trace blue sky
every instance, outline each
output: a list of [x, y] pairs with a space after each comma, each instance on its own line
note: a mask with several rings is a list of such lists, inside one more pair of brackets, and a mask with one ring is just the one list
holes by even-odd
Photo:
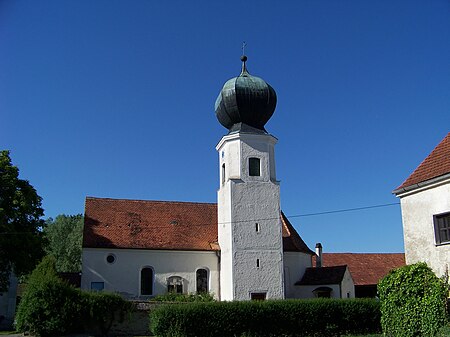
[[[274, 87], [278, 96], [277, 110], [265, 128], [280, 140], [276, 146], [277, 176], [281, 183], [281, 206], [287, 216], [392, 203], [399, 201], [391, 194], [450, 130], [450, 2], [443, 0], [420, 1], [408, 0], [363, 1], [359, 0], [245, 1], [137, 1], [91, 0], [43, 1], [2, 0], [0, 7], [0, 149], [10, 149], [13, 163], [20, 168], [21, 178], [29, 180], [43, 198], [46, 216], [83, 213], [85, 196], [207, 202], [215, 202], [219, 180], [218, 157], [214, 147], [227, 131], [217, 122], [214, 112], [215, 99], [226, 80], [239, 74], [242, 41], [247, 41], [248, 72], [264, 79]], [[320, 240], [326, 252], [402, 252], [403, 246], [400, 206], [396, 205], [368, 210], [304, 217], [290, 217], [291, 221], [311, 248]]]

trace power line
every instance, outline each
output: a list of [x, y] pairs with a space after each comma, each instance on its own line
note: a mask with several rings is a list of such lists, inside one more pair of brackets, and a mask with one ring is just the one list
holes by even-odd
[[312, 213], [303, 214], [287, 216], [289, 218], [304, 217], [322, 215], [347, 212], [363, 210], [377, 208], [386, 207], [401, 204], [398, 202], [394, 203], [392, 203], [376, 205], [367, 206], [355, 208], [351, 208], [345, 209], [326, 211], [322, 212]]
[[[372, 205], [354, 208], [350, 208], [334, 210], [311, 213], [299, 214], [294, 215], [286, 216], [286, 218], [294, 218], [315, 216], [340, 213], [349, 212], [359, 211], [377, 208], [388, 207], [401, 204], [398, 202], [394, 203], [382, 204]], [[241, 220], [229, 222], [221, 222], [217, 224], [223, 225], [233, 223], [255, 222], [262, 221], [276, 220], [280, 217], [274, 217], [270, 218], [266, 218], [245, 220]], [[5, 233], [0, 233], [0, 235], [20, 235], [25, 233], [23, 232], [12, 232], [8, 233], [4, 232]], [[193, 227], [202, 226], [209, 226], [212, 224], [210, 223], [190, 224], [189, 226]], [[166, 228], [169, 226], [167, 225], [163, 226], [150, 226], [149, 228], [153, 229]], [[183, 225], [182, 223], [175, 225], [171, 226], [178, 226], [182, 227]]]

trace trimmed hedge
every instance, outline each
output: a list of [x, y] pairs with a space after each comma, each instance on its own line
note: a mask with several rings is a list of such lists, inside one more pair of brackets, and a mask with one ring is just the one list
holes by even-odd
[[363, 334], [381, 332], [379, 303], [375, 300], [369, 299], [348, 299], [344, 300], [324, 299], [317, 299], [313, 300], [287, 300], [265, 301], [227, 302], [195, 303], [177, 304], [162, 306], [150, 312], [150, 329], [157, 337], [206, 336], [216, 337], [253, 336], [266, 336], [331, 337], [349, 334]]
[[215, 301], [214, 297], [213, 295], [209, 293], [189, 294], [179, 294], [172, 292], [170, 292], [163, 295], [159, 295], [153, 298], [152, 301], [161, 302], [211, 302]]
[[75, 289], [57, 276], [54, 257], [45, 257], [30, 276], [25, 293], [19, 305], [16, 317], [16, 329], [23, 332], [27, 331], [36, 336], [44, 337], [51, 336], [59, 336], [73, 332], [92, 331], [99, 332], [105, 337], [115, 319], [123, 319], [126, 312], [130, 310], [132, 305], [116, 294], [88, 292]]
[[448, 292], [446, 284], [434, 274], [432, 270], [424, 263], [417, 263], [417, 264], [405, 266], [394, 270], [381, 280], [378, 286], [378, 290], [380, 298], [382, 316], [381, 320], [383, 331], [386, 336], [399, 337], [430, 336], [435, 336], [446, 321], [446, 299]]

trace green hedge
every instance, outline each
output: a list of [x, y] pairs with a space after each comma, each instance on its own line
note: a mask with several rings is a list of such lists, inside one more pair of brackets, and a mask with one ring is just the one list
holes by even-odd
[[222, 337], [247, 336], [299, 336], [317, 337], [338, 336], [348, 334], [360, 334], [375, 333], [381, 331], [379, 303], [375, 300], [360, 299], [334, 300], [330, 299], [319, 299], [315, 300], [294, 300], [194, 303], [178, 304], [162, 306], [151, 311], [150, 316], [150, 329], [157, 337], [206, 336]]
[[445, 324], [446, 318], [446, 298], [448, 294], [447, 286], [443, 280], [439, 279], [425, 263], [417, 263], [417, 264], [405, 266], [392, 271], [384, 278], [379, 282], [378, 289], [381, 305], [382, 319], [381, 319], [383, 330], [386, 336], [398, 337], [435, 336], [441, 327]]
[[170, 292], [165, 294], [156, 296], [152, 299], [152, 301], [161, 302], [211, 302], [215, 301], [213, 294], [208, 293], [190, 294], [179, 294], [172, 292]]
[[26, 290], [18, 308], [16, 316], [16, 329], [23, 332], [27, 331], [36, 336], [44, 337], [51, 336], [60, 336], [69, 333], [87, 331], [97, 332], [106, 336], [114, 320], [123, 318], [126, 312], [131, 309], [131, 304], [123, 299], [119, 295], [108, 293], [100, 293], [81, 291], [72, 287], [58, 277], [56, 272], [55, 261], [52, 257], [47, 257], [35, 268], [28, 281]]

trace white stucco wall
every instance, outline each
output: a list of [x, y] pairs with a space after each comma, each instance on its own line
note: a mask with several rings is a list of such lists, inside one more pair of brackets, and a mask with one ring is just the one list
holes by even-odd
[[[149, 296], [140, 296], [140, 272], [143, 267], [152, 267], [155, 275], [154, 290], [154, 295], [167, 293], [167, 278], [174, 276], [183, 277], [183, 287], [185, 293], [196, 293], [196, 269], [203, 268], [209, 271], [208, 275], [209, 291], [218, 297], [219, 293], [219, 278], [218, 259], [216, 252], [196, 251], [139, 250], [127, 249], [117, 249], [83, 248], [81, 289], [91, 289], [91, 282], [104, 282], [105, 290], [122, 293], [125, 297], [134, 298], [138, 297], [147, 298]], [[110, 254], [114, 254], [116, 258], [114, 263], [110, 264], [105, 259]]]
[[341, 292], [340, 285], [336, 284], [324, 284], [322, 285], [307, 285], [297, 286], [298, 289], [297, 289], [296, 293], [298, 298], [302, 298], [306, 299], [311, 298], [315, 298], [315, 294], [312, 292], [319, 287], [328, 287], [332, 289], [331, 295], [331, 298], [341, 298]]
[[306, 269], [312, 266], [311, 255], [303, 253], [295, 252], [284, 252], [284, 269], [285, 291], [285, 298], [299, 298], [298, 287], [294, 285], [297, 281], [301, 280]]
[[306, 285], [294, 286], [294, 294], [296, 298], [315, 298], [316, 295], [312, 292], [316, 289], [320, 287], [328, 287], [332, 289], [331, 298], [344, 298], [342, 299], [351, 298], [355, 298], [355, 291], [354, 282], [352, 278], [351, 273], [347, 267], [343, 278], [340, 284], [330, 284], [310, 285]]
[[[274, 147], [276, 140], [273, 136], [266, 134], [232, 134], [223, 137], [216, 148], [219, 152], [220, 186], [218, 193], [218, 227], [219, 242], [221, 249], [221, 300], [249, 300], [252, 292], [262, 292], [267, 294], [267, 298], [284, 298], [283, 269], [282, 234], [279, 199], [279, 184], [275, 178]], [[250, 176], [248, 162], [251, 157], [260, 158], [260, 176]]]
[[[15, 315], [16, 305], [16, 301], [18, 281], [17, 277], [13, 274], [10, 274], [9, 281], [9, 287], [7, 292], [1, 293], [0, 298], [0, 316], [4, 316], [7, 322], [5, 323], [10, 323]], [[2, 324], [0, 322], [0, 327]]]
[[355, 298], [355, 291], [354, 282], [352, 278], [351, 274], [348, 268], [347, 268], [342, 281], [341, 286], [341, 297], [344, 298]]
[[399, 198], [400, 196], [404, 237], [406, 263], [411, 264], [424, 261], [430, 266], [439, 277], [444, 275], [450, 260], [450, 244], [436, 245], [433, 219], [433, 215], [450, 212], [450, 178], [439, 183], [416, 189], [410, 192], [406, 192], [398, 194]]

